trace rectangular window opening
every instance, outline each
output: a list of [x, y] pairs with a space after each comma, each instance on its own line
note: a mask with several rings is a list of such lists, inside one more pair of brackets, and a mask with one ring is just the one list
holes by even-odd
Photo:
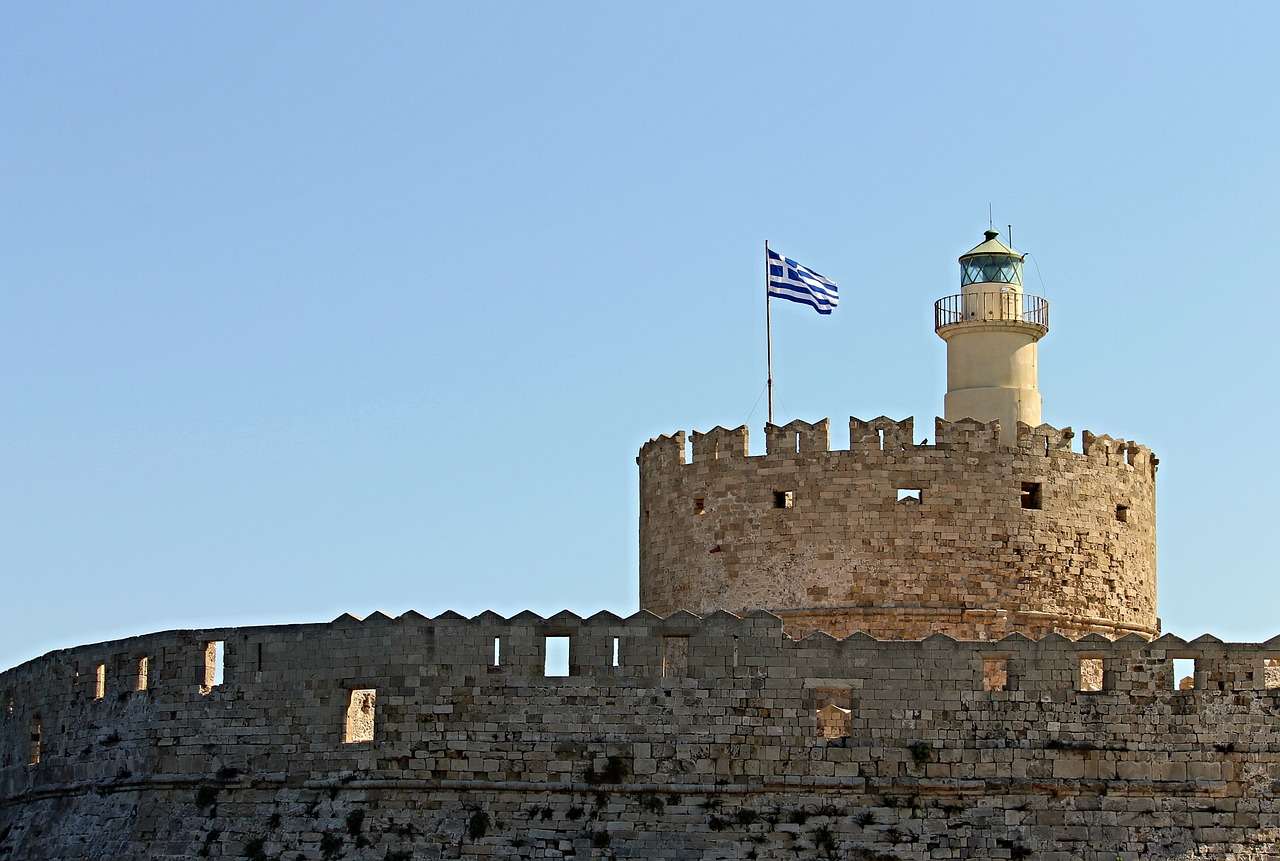
[[794, 491], [789, 491], [775, 490], [773, 493], [773, 506], [777, 509], [790, 509], [794, 508]]
[[376, 689], [355, 689], [350, 691], [344, 726], [343, 743], [373, 742], [374, 737], [376, 706]]
[[688, 676], [689, 654], [689, 638], [685, 636], [663, 636], [662, 641], [662, 678], [684, 678]]
[[738, 636], [734, 635], [732, 638], [732, 666], [736, 668], [739, 664], [739, 643]]
[[546, 636], [545, 641], [545, 652], [544, 675], [548, 677], [566, 677], [570, 675], [570, 636]]
[[106, 667], [105, 663], [98, 663], [95, 668], [95, 679], [94, 700], [101, 700], [105, 698], [106, 692]]
[[1104, 659], [1095, 657], [1083, 657], [1079, 659], [1078, 684], [1078, 690], [1082, 692], [1099, 692], [1103, 690], [1104, 672]]
[[225, 641], [210, 641], [206, 643], [204, 654], [204, 664], [202, 692], [207, 694], [215, 687], [223, 684], [225, 673], [224, 661], [225, 649]]
[[896, 490], [897, 496], [897, 502], [909, 504], [921, 504], [923, 500], [923, 492], [922, 488], [899, 488]]
[[31, 726], [29, 757], [28, 761], [30, 765], [40, 764], [42, 751], [42, 724], [41, 720], [38, 716], [33, 718]]
[[493, 640], [492, 665], [494, 667], [501, 667], [501, 637], [495, 636]]
[[149, 686], [149, 657], [145, 656], [138, 658], [136, 679], [135, 684], [135, 690], [139, 692], [148, 690]]
[[1173, 683], [1174, 689], [1179, 691], [1192, 690], [1196, 687], [1196, 660], [1192, 658], [1173, 658], [1172, 662], [1173, 670]]
[[885, 433], [883, 429], [875, 429], [877, 446], [880, 450], [884, 450], [885, 440]]
[[1280, 658], [1265, 658], [1263, 664], [1264, 688], [1271, 690], [1280, 689]]
[[800, 434], [797, 432], [794, 439], [794, 449], [796, 453], [800, 453], [801, 449], [801, 445]]
[[256, 672], [263, 672], [263, 643], [259, 641], [256, 645]]
[[620, 637], [614, 636], [616, 637], [612, 637], [612, 667], [617, 668], [621, 666], [620, 659]]
[[829, 740], [845, 738], [850, 735], [852, 719], [852, 697], [850, 689], [835, 687], [814, 688], [814, 702], [817, 737]]
[[1021, 482], [1021, 508], [1029, 510], [1042, 510], [1042, 485], [1038, 482]]
[[693, 511], [694, 515], [699, 516], [705, 514], [705, 498], [698, 497], [693, 500]]
[[1126, 505], [1118, 504], [1115, 508], [1115, 517], [1118, 522], [1127, 523], [1129, 519], [1129, 507]]
[[985, 691], [1008, 691], [1008, 659], [1003, 657], [983, 658], [983, 686]]

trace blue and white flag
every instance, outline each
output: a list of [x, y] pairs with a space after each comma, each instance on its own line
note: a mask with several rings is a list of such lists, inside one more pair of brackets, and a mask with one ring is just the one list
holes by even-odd
[[812, 306], [819, 314], [829, 315], [838, 303], [837, 286], [834, 282], [789, 258], [784, 257], [773, 250], [768, 249], [768, 296], [787, 300]]

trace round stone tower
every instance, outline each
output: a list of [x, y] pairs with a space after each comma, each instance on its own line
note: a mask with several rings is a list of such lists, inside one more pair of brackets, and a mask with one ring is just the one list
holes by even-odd
[[981, 421], [999, 420], [1003, 443], [1014, 443], [1018, 421], [1033, 426], [1041, 424], [1042, 403], [1037, 384], [1038, 342], [1048, 331], [1048, 303], [1043, 298], [1023, 293], [1022, 272], [1025, 256], [1000, 242], [997, 231], [987, 230], [984, 241], [960, 257], [961, 292], [935, 302], [935, 332], [947, 342], [947, 391], [944, 408], [947, 421], [969, 418]]
[[842, 637], [859, 630], [880, 638], [920, 638], [937, 632], [968, 639], [996, 638], [1015, 632], [1036, 638], [1049, 633], [1155, 636], [1160, 628], [1156, 613], [1155, 479], [1157, 460], [1145, 446], [1084, 431], [1077, 447], [1073, 430], [1040, 424], [1040, 396], [1036, 386], [1036, 342], [1048, 331], [1047, 304], [1021, 291], [1021, 256], [990, 233], [986, 241], [962, 257], [962, 292], [935, 303], [935, 329], [948, 343], [947, 419], [936, 419], [932, 444], [916, 444], [912, 419], [850, 419], [848, 449], [831, 449], [828, 420], [765, 426], [766, 455], [749, 456], [747, 427], [692, 433], [690, 454], [683, 431], [651, 440], [640, 450], [640, 605], [656, 613], [768, 610], [781, 616], [793, 637], [818, 630]]

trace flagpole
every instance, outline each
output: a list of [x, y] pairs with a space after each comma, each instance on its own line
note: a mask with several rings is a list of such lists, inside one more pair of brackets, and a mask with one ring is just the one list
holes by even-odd
[[767, 401], [768, 423], [772, 426], [774, 418], [773, 407], [772, 343], [771, 332], [771, 320], [769, 288], [769, 243], [766, 239], [764, 245], [765, 250], [764, 259], [764, 274], [766, 305], [766, 345], [767, 367]]

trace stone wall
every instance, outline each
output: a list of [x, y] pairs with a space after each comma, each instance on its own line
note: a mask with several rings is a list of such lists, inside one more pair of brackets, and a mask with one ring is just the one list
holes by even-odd
[[858, 631], [891, 638], [920, 638], [936, 632], [967, 638], [993, 638], [1017, 631], [1034, 637], [1054, 632], [1077, 636], [1087, 633], [1156, 635], [1155, 458], [1145, 446], [1084, 432], [1082, 454], [1071, 450], [1072, 430], [1019, 425], [1017, 447], [1000, 446], [998, 423], [936, 421], [933, 444], [914, 444], [911, 418], [900, 422], [882, 417], [870, 422], [850, 418], [850, 449], [830, 451], [828, 420], [766, 427], [767, 455], [749, 457], [747, 427], [692, 434], [692, 462], [686, 462], [684, 432], [651, 440], [640, 451], [640, 606], [657, 613], [768, 610], [784, 618], [797, 637], [816, 629], [839, 636]]
[[[768, 614], [657, 617], [644, 612], [631, 616], [460, 616], [342, 617], [331, 624], [170, 632], [55, 652], [0, 674], [0, 859], [353, 858], [386, 859], [482, 857], [971, 859], [996, 858], [1103, 861], [1167, 858], [1276, 859], [1280, 853], [1280, 690], [1269, 688], [1265, 661], [1280, 658], [1280, 637], [1259, 645], [1133, 636], [956, 641], [941, 635], [918, 641], [786, 637], [781, 619]], [[355, 691], [372, 691], [372, 741], [342, 742]], [[545, 637], [570, 636], [570, 676], [545, 677]], [[1082, 659], [1102, 659], [1102, 691], [1079, 692]], [[1195, 659], [1193, 691], [1174, 691], [1175, 659]], [[208, 664], [214, 640], [225, 643], [223, 675]], [[846, 735], [833, 731], [832, 703], [848, 711]], [[33, 757], [32, 729], [39, 725], [39, 757]]]

